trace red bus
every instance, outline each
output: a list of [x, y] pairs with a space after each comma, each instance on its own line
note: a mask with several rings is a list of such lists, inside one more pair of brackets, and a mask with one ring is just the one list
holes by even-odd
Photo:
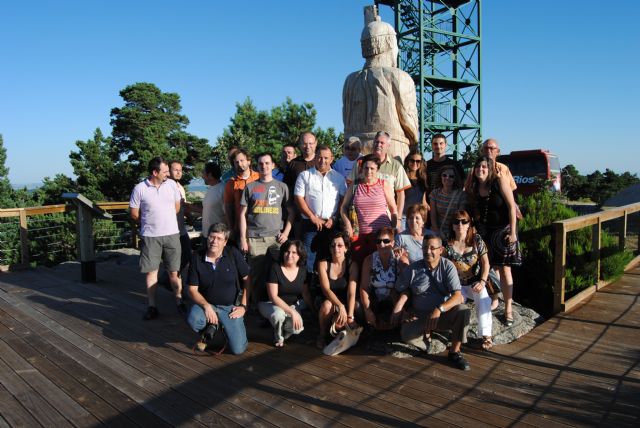
[[536, 150], [514, 151], [507, 155], [502, 155], [497, 158], [498, 161], [506, 164], [509, 168], [518, 187], [515, 193], [525, 196], [532, 194], [539, 190], [544, 183], [551, 182], [550, 191], [561, 191], [561, 170], [558, 157], [547, 150], [538, 149]]

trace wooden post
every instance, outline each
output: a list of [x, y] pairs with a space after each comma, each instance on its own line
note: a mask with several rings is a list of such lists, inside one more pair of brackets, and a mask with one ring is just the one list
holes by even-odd
[[554, 230], [555, 243], [554, 260], [554, 283], [553, 292], [554, 296], [553, 309], [553, 315], [562, 312], [564, 303], [565, 285], [566, 244], [566, 234], [563, 222], [553, 222]]
[[592, 252], [593, 258], [595, 262], [595, 284], [597, 290], [600, 279], [601, 261], [601, 220], [602, 219], [598, 218], [596, 223], [592, 226]]
[[30, 258], [29, 251], [28, 225], [26, 212], [24, 208], [22, 208], [19, 213], [20, 229], [21, 256], [21, 262], [25, 267], [29, 265]]
[[76, 224], [79, 247], [79, 253], [81, 265], [81, 282], [96, 282], [96, 265], [94, 249], [94, 244], [92, 223], [93, 218], [91, 209], [79, 203], [76, 212]]
[[620, 220], [621, 224], [620, 223], [619, 238], [619, 251], [621, 252], [625, 250], [626, 239], [627, 233], [627, 210], [624, 210], [623, 214]]

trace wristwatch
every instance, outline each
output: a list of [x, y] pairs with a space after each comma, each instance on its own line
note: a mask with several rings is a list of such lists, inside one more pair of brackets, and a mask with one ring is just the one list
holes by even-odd
[[446, 311], [443, 305], [439, 305], [438, 308], [441, 313], [445, 313]]

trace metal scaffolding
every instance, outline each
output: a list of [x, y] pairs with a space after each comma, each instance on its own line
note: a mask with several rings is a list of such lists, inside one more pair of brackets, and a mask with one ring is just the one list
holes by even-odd
[[480, 0], [376, 0], [376, 5], [385, 5], [392, 8], [395, 18], [395, 28], [398, 35], [399, 53], [398, 66], [411, 75], [416, 85], [418, 109], [420, 117], [420, 150], [430, 149], [431, 136], [438, 133], [444, 134], [453, 150], [454, 158], [464, 157], [464, 153], [470, 153], [481, 141], [481, 66]]

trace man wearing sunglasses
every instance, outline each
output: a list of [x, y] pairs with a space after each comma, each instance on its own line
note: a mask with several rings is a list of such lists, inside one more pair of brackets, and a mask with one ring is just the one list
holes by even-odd
[[[423, 241], [423, 251], [424, 259], [414, 262], [402, 271], [396, 285], [396, 290], [401, 294], [394, 309], [394, 317], [402, 315], [401, 337], [402, 341], [428, 352], [431, 341], [431, 332], [435, 330], [451, 330], [451, 346], [448, 357], [454, 366], [462, 370], [469, 370], [470, 366], [461, 353], [461, 344], [466, 342], [471, 310], [464, 304], [459, 278], [455, 267], [451, 261], [441, 257], [443, 251], [442, 240], [438, 235], [430, 235]], [[403, 308], [408, 301], [408, 308]]]

